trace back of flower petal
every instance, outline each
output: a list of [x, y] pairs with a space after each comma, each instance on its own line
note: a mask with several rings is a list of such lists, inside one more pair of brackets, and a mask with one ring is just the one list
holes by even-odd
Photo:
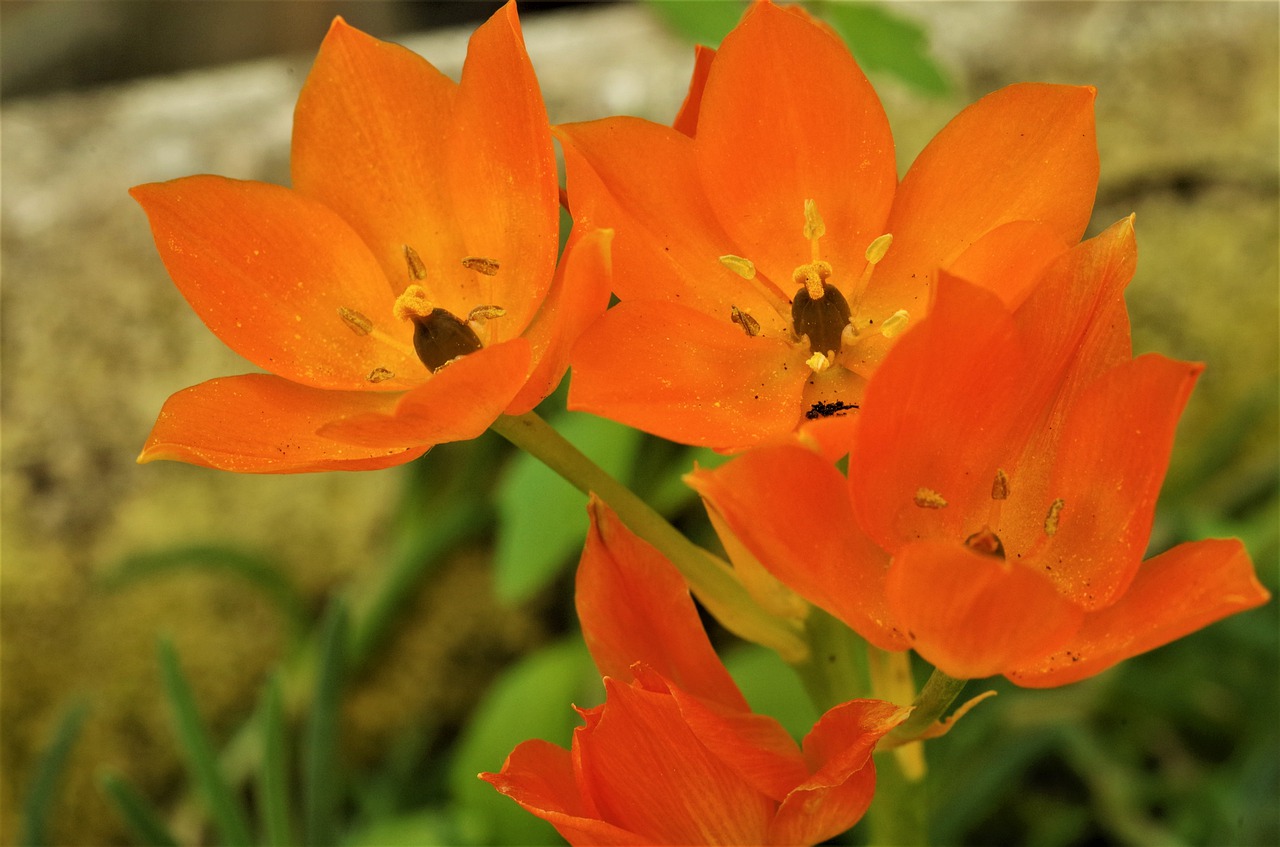
[[1097, 674], [1118, 662], [1163, 645], [1232, 614], [1261, 605], [1269, 600], [1269, 592], [1259, 583], [1246, 550], [1238, 540], [1209, 540], [1182, 544], [1145, 562], [1127, 591], [1115, 604], [1086, 616], [1078, 634], [1052, 656], [1008, 675], [1017, 684], [1030, 687], [1049, 687], [1063, 685]]
[[306, 385], [334, 389], [400, 391], [418, 384], [429, 374], [410, 348], [412, 330], [392, 316], [393, 296], [376, 261], [358, 235], [327, 207], [280, 186], [208, 176], [195, 176], [169, 182], [137, 186], [130, 191], [148, 214], [159, 254], [175, 283], [199, 316], [228, 346], [261, 368]]
[[425, 447], [408, 443], [359, 446], [320, 436], [316, 432], [329, 423], [355, 415], [391, 412], [400, 395], [383, 393], [331, 391], [306, 387], [271, 375], [251, 374], [207, 381], [174, 394], [166, 402], [140, 456], [140, 462], [168, 459], [241, 473], [288, 473], [339, 470], [365, 470], [389, 467], [410, 461], [425, 453]]
[[635, 536], [607, 506], [594, 498], [589, 505], [591, 524], [576, 576], [576, 606], [586, 643], [602, 675], [629, 681], [632, 665], [640, 661], [690, 693], [745, 711], [748, 705], [711, 646], [684, 581], [670, 563], [651, 546]]
[[685, 98], [672, 125], [674, 129], [692, 138], [696, 133], [696, 128], [707, 77], [716, 54], [715, 49], [698, 44], [695, 48], [695, 61], [689, 89]]

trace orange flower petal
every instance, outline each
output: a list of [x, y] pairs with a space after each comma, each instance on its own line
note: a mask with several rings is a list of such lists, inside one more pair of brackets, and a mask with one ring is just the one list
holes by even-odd
[[581, 740], [581, 780], [603, 819], [650, 839], [652, 844], [761, 844], [775, 805], [703, 745], [685, 722], [678, 705], [669, 694], [653, 692], [606, 679], [606, 703], [595, 726], [575, 737]]
[[[1053, 564], [1047, 574], [1061, 592], [1088, 610], [1109, 606], [1126, 587], [1137, 570], [1148, 541], [1156, 500], [1167, 468], [1177, 422], [1202, 366], [1148, 354], [1116, 367], [1088, 387], [1073, 404], [1064, 422], [1044, 500], [1025, 506], [1032, 512], [1019, 522], [1039, 536], [1050, 497], [1064, 500], [1054, 536], [1044, 539], [1036, 560]], [[1037, 540], [1027, 539], [1018, 546], [1036, 544]], [[1005, 535], [1007, 549], [1013, 539]]]
[[404, 395], [394, 410], [383, 410], [358, 415], [326, 425], [320, 432], [325, 436], [368, 446], [401, 445], [427, 446], [478, 437], [496, 420], [524, 383], [529, 369], [529, 345], [526, 339], [516, 338], [459, 358], [431, 376], [427, 382]]
[[462, 291], [468, 310], [475, 305], [498, 305], [508, 311], [496, 327], [502, 340], [522, 333], [534, 316], [551, 283], [559, 247], [559, 187], [549, 123], [533, 69], [523, 43], [515, 2], [511, 0], [472, 34], [450, 123], [445, 147], [453, 223], [461, 232], [469, 255], [495, 259], [501, 267], [495, 277], [469, 271]]
[[1113, 605], [1087, 615], [1079, 632], [1058, 653], [1007, 675], [1017, 684], [1030, 687], [1049, 687], [1067, 684], [1097, 674], [1118, 662], [1163, 645], [1235, 613], [1261, 605], [1271, 597], [1257, 579], [1247, 552], [1238, 540], [1207, 540], [1182, 544], [1145, 562], [1125, 594]]
[[1084, 614], [1078, 607], [1058, 595], [1051, 582], [1024, 565], [971, 551], [961, 544], [925, 541], [909, 544], [896, 551], [886, 584], [889, 605], [899, 623], [906, 630], [912, 647], [924, 658], [952, 678], [985, 678], [1021, 667], [1059, 648], [1078, 631]]
[[695, 136], [703, 92], [712, 62], [716, 54], [716, 49], [703, 45], [695, 45], [695, 63], [688, 92], [673, 123], [673, 128], [690, 138]]
[[[148, 214], [158, 250], [170, 276], [201, 319], [230, 347], [256, 365], [298, 383], [319, 388], [390, 391], [411, 388], [429, 375], [411, 348], [412, 328], [392, 316], [393, 295], [374, 258], [354, 231], [328, 208], [280, 186], [211, 176], [198, 176], [134, 187], [130, 192]], [[342, 315], [354, 313], [365, 320], [372, 333], [357, 327]], [[374, 384], [367, 379], [378, 368], [395, 375]]]
[[167, 459], [243, 473], [289, 473], [334, 470], [370, 470], [409, 462], [425, 452], [425, 447], [393, 444], [369, 447], [353, 445], [317, 435], [317, 431], [327, 423], [351, 416], [392, 410], [400, 395], [375, 392], [347, 392], [312, 389], [266, 373], [213, 379], [174, 394], [166, 402], [140, 456], [139, 462]]
[[797, 784], [806, 780], [809, 774], [801, 751], [786, 730], [774, 718], [752, 713], [745, 708], [735, 709], [705, 701], [668, 683], [666, 688], [679, 707], [682, 718], [693, 733], [706, 748], [762, 794], [777, 802], [782, 802]]
[[950, 274], [983, 287], [997, 294], [1005, 306], [1012, 311], [1025, 300], [1049, 264], [1070, 247], [1055, 229], [1037, 221], [1015, 221], [998, 226], [980, 238], [946, 268]]
[[834, 615], [881, 649], [904, 649], [905, 633], [896, 631], [885, 602], [884, 585], [888, 557], [857, 530], [841, 474], [823, 457], [796, 446], [779, 446], [756, 449], [714, 470], [698, 470], [685, 478], [749, 550], [776, 578], [813, 603]]
[[648, 845], [647, 839], [589, 816], [578, 788], [569, 752], [546, 741], [532, 740], [521, 743], [508, 757], [499, 774], [481, 773], [480, 778], [490, 783], [501, 793], [510, 797], [531, 813], [551, 823], [571, 845], [619, 845], [623, 847]]
[[834, 707], [821, 718], [804, 740], [805, 755], [814, 774], [794, 789], [781, 806], [770, 831], [770, 844], [815, 844], [837, 836], [852, 827], [865, 813], [871, 803], [875, 786], [875, 769], [871, 753], [880, 738], [905, 719], [908, 713], [891, 703], [877, 700], [855, 700]]
[[1090, 218], [1099, 172], [1095, 135], [1092, 88], [1020, 83], [997, 91], [965, 109], [936, 136], [915, 161], [899, 186], [887, 227], [895, 242], [876, 271], [864, 301], [872, 314], [913, 306], [903, 301], [903, 291], [921, 290], [970, 245], [1004, 223], [1021, 220], [1039, 221], [1057, 231], [1066, 245], [1077, 242]]
[[445, 139], [457, 85], [421, 57], [402, 47], [367, 36], [338, 18], [332, 23], [295, 108], [291, 162], [292, 183], [296, 190], [335, 209], [361, 236], [379, 262], [392, 295], [399, 293], [411, 281], [404, 248], [410, 245], [422, 258], [444, 307], [463, 316], [476, 304], [445, 298], [445, 293], [471, 276], [459, 263], [468, 248], [451, 217], [451, 203], [442, 171]]
[[841, 275], [855, 280], [866, 264], [864, 253], [869, 243], [883, 232], [897, 181], [893, 143], [887, 119], [876, 94], [841, 41], [803, 15], [792, 14], [767, 2], [753, 5], [741, 23], [723, 39], [704, 88], [696, 139], [698, 167], [705, 190], [724, 227], [758, 268], [777, 284], [790, 286], [793, 269], [810, 258], [810, 244], [803, 234], [805, 200], [814, 200], [830, 234], [822, 243], [822, 255]]
[[553, 283], [540, 311], [524, 335], [531, 345], [534, 366], [528, 380], [506, 411], [509, 416], [527, 413], [557, 388], [567, 371], [571, 348], [588, 326], [605, 311], [610, 299], [609, 247], [613, 232], [575, 225], [559, 263]]
[[1027, 361], [1011, 318], [993, 293], [949, 277], [939, 286], [936, 306], [928, 317], [900, 339], [870, 380], [858, 417], [849, 470], [849, 487], [857, 517], [870, 536], [889, 552], [905, 542], [920, 539], [959, 541], [981, 529], [990, 501], [991, 485], [998, 467], [1008, 469], [1023, 444], [1012, 436], [1041, 399], [1027, 395]]
[[740, 327], [677, 304], [634, 299], [616, 305], [582, 335], [572, 354], [573, 375], [568, 407], [605, 415], [612, 419], [682, 443], [737, 449], [793, 430], [800, 418], [800, 397], [810, 370], [804, 363], [809, 351], [766, 336], [748, 337]]
[[790, 331], [790, 314], [779, 314], [777, 305], [718, 260], [721, 255], [735, 254], [737, 248], [721, 228], [702, 191], [694, 161], [692, 140], [670, 128], [633, 118], [612, 118], [593, 122], [558, 126], [556, 132], [564, 148], [569, 196], [575, 221], [615, 230], [612, 253], [613, 290], [621, 300], [652, 299], [676, 302], [728, 323], [732, 305], [755, 316], [767, 333], [779, 334]]
[[749, 707], [711, 645], [682, 577], [660, 553], [630, 532], [608, 506], [593, 498], [588, 509], [592, 521], [576, 576], [576, 605], [585, 641], [601, 674], [627, 680], [632, 678], [631, 666], [640, 661], [688, 692], [745, 712]]

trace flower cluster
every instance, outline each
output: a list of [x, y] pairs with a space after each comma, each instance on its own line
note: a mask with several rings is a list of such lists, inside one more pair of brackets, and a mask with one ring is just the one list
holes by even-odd
[[[135, 188], [171, 277], [210, 330], [264, 372], [210, 380], [167, 401], [139, 460], [172, 459], [235, 471], [276, 473], [389, 467], [531, 411], [573, 367], [569, 405], [674, 440], [737, 454], [724, 466], [690, 473], [732, 561], [702, 561], [722, 582], [694, 580], [675, 554], [596, 499], [577, 581], [577, 610], [606, 692], [566, 749], [541, 741], [523, 743], [488, 781], [576, 843], [818, 843], [852, 826], [872, 802], [875, 744], [908, 717], [908, 703], [856, 697], [832, 704], [799, 747], [774, 720], [752, 712], [714, 653], [689, 597], [689, 584], [731, 630], [753, 615], [774, 616], [802, 642], [818, 606], [882, 652], [913, 650], [952, 680], [1004, 675], [1021, 686], [1066, 685], [1269, 599], [1238, 540], [1188, 542], [1143, 561], [1176, 424], [1202, 366], [1153, 354], [1133, 357], [1123, 293], [1137, 263], [1131, 218], [1083, 242], [1098, 179], [1092, 88], [1024, 83], [992, 93], [958, 114], [898, 179], [891, 133], [879, 100], [841, 40], [802, 11], [760, 0], [716, 51], [700, 49], [686, 102], [671, 127], [629, 117], [550, 127], [511, 2], [474, 33], [459, 84], [411, 53], [334, 22], [295, 110], [291, 188], [203, 175]], [[575, 225], [557, 262], [559, 205], [565, 204]], [[557, 188], [553, 137], [565, 152], [567, 190]]]

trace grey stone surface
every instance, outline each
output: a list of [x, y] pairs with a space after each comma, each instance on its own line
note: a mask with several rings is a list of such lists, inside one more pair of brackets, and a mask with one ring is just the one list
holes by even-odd
[[[33, 740], [68, 691], [104, 686], [112, 662], [147, 681], [115, 694], [107, 714], [127, 722], [131, 699], [154, 697], [154, 678], [146, 678], [153, 621], [191, 621], [221, 634], [190, 671], [240, 681], [228, 690], [249, 697], [247, 682], [278, 648], [279, 636], [266, 610], [212, 582], [185, 583], [148, 599], [103, 603], [88, 579], [122, 555], [174, 543], [215, 540], [266, 551], [292, 564], [290, 575], [312, 595], [374, 564], [397, 482], [395, 472], [244, 478], [165, 462], [139, 467], [132, 463], [165, 396], [209, 377], [251, 370], [204, 329], [166, 278], [141, 212], [125, 194], [130, 185], [202, 172], [285, 182], [292, 104], [311, 58], [274, 60], [5, 105], [0, 114], [0, 302], [3, 534], [5, 737], [0, 754], [15, 767], [30, 762]], [[953, 96], [928, 102], [888, 79], [881, 87], [904, 165], [965, 102], [1021, 79], [1096, 84], [1102, 183], [1093, 232], [1135, 210], [1142, 258], [1130, 296], [1137, 345], [1210, 364], [1184, 428], [1184, 441], [1238, 413], [1247, 397], [1260, 397], [1246, 462], [1274, 462], [1277, 376], [1277, 151], [1278, 7], [1274, 3], [1048, 2], [1040, 3], [901, 3], [894, 8], [928, 26], [935, 51], [957, 82]], [[684, 95], [692, 52], [635, 5], [569, 10], [529, 19], [524, 30], [553, 120], [568, 122], [626, 112], [669, 121]], [[465, 32], [405, 38], [404, 42], [456, 77], [465, 51]], [[15, 781], [6, 780], [1, 806], [13, 809]], [[128, 759], [104, 729], [109, 758]], [[231, 708], [231, 695], [210, 708]]]

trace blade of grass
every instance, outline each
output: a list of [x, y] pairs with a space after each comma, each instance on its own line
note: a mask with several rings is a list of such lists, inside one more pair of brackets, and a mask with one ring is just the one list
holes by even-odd
[[56, 799], [60, 782], [72, 749], [79, 736], [88, 708], [85, 702], [77, 702], [68, 708], [59, 722], [52, 741], [42, 754], [36, 765], [34, 777], [24, 801], [19, 843], [36, 847], [49, 843], [46, 830], [47, 821]]
[[268, 845], [288, 845], [293, 843], [290, 825], [287, 766], [287, 742], [280, 680], [278, 672], [269, 679], [260, 717], [262, 734], [262, 760], [258, 773], [262, 829]]
[[338, 739], [341, 692], [347, 642], [347, 618], [345, 606], [341, 600], [335, 600], [326, 617], [321, 636], [316, 682], [306, 729], [303, 765], [304, 811], [304, 843], [313, 847], [325, 847], [336, 843], [336, 824], [338, 795]]
[[244, 811], [236, 802], [233, 792], [220, 771], [215, 752], [202, 723], [193, 693], [183, 674], [173, 645], [166, 638], [159, 642], [159, 657], [163, 682], [172, 711], [180, 744], [185, 755], [190, 773], [200, 795], [204, 799], [222, 842], [229, 845], [250, 845], [251, 838]]
[[129, 783], [114, 773], [106, 773], [101, 777], [100, 784], [109, 801], [121, 816], [136, 842], [157, 847], [178, 847], [179, 842], [162, 821], [149, 802]]

